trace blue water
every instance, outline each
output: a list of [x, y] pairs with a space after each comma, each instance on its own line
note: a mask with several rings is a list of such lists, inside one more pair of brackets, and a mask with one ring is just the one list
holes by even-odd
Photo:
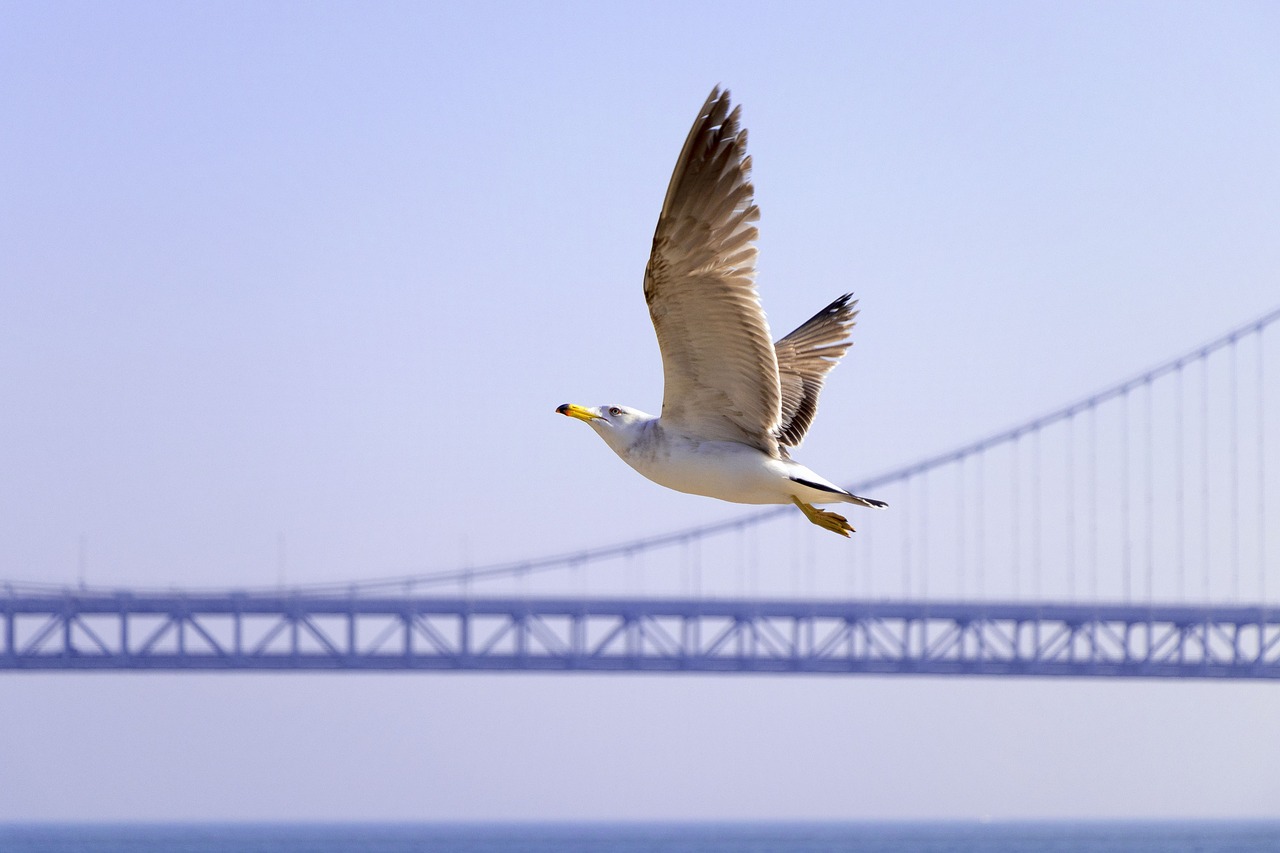
[[483, 825], [343, 824], [0, 825], [0, 853], [1122, 853], [1279, 853], [1280, 823], [1220, 822], [1161, 823], [839, 824], [487, 824]]

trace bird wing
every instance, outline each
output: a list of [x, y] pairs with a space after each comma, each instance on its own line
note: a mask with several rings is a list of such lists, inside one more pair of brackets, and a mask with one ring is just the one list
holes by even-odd
[[775, 351], [754, 283], [758, 211], [749, 177], [751, 161], [746, 152], [747, 132], [739, 126], [740, 107], [730, 111], [729, 93], [715, 88], [703, 106], [680, 154], [663, 204], [644, 281], [644, 293], [656, 331], [664, 367], [663, 423], [708, 440], [738, 441], [777, 455], [777, 435], [781, 417], [781, 395]]
[[845, 294], [834, 301], [792, 332], [775, 343], [781, 394], [781, 421], [778, 433], [780, 445], [798, 447], [816, 413], [818, 397], [826, 376], [851, 345], [848, 336], [857, 314], [852, 294]]

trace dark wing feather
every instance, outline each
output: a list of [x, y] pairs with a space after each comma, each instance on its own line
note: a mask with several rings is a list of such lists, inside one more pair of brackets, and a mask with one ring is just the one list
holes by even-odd
[[858, 312], [851, 294], [844, 294], [788, 335], [776, 342], [775, 349], [780, 381], [782, 416], [778, 434], [780, 444], [793, 447], [799, 446], [816, 413], [818, 398], [826, 376], [850, 346], [849, 331]]

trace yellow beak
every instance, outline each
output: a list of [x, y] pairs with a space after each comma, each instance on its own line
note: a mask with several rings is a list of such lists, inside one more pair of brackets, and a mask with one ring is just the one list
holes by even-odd
[[587, 408], [574, 404], [563, 404], [556, 409], [556, 412], [570, 417], [579, 419], [588, 422], [601, 417]]

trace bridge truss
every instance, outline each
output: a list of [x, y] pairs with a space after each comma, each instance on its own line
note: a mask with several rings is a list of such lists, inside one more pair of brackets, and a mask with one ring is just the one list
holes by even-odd
[[0, 671], [336, 671], [607, 672], [946, 675], [1248, 679], [1280, 679], [1280, 612], [1268, 608], [1235, 606], [1006, 603], [632, 599], [525, 599], [242, 594], [160, 595], [66, 593], [61, 595], [16, 595], [0, 600]]

